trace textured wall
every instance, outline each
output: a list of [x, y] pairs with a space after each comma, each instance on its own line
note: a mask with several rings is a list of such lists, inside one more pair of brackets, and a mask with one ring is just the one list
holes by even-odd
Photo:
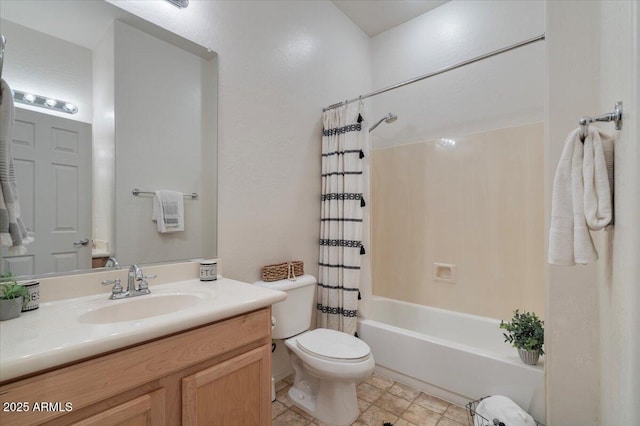
[[[546, 270], [546, 317], [545, 328], [547, 424], [555, 426], [589, 426], [604, 425], [600, 419], [600, 400], [599, 309], [596, 265], [569, 267], [547, 265]], [[567, 134], [576, 127], [578, 118], [597, 110], [598, 66], [599, 2], [548, 2], [546, 11], [547, 17], [547, 74], [548, 78], [545, 159], [545, 231], [549, 227], [551, 191], [553, 179]], [[593, 46], [593, 54], [583, 54], [579, 46]]]
[[[601, 247], [598, 280], [600, 308], [601, 370], [601, 425], [640, 425], [640, 318], [638, 307], [640, 303], [640, 210], [640, 71], [640, 4], [636, 2], [601, 2], [600, 98], [598, 112], [611, 111], [615, 102], [622, 101], [625, 108], [624, 125], [616, 140], [615, 151], [615, 228], [610, 232], [600, 234]], [[604, 124], [603, 129], [613, 130], [613, 124]]]

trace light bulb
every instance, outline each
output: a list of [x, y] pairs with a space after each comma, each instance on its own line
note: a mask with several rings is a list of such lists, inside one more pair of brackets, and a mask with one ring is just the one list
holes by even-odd
[[25, 93], [23, 97], [24, 101], [31, 103], [33, 103], [35, 100], [36, 99], [34, 95], [30, 93]]
[[47, 98], [45, 102], [46, 105], [50, 107], [54, 107], [57, 103], [57, 101], [55, 99]]
[[78, 110], [78, 108], [74, 105], [70, 103], [65, 103], [63, 108], [67, 111], [71, 113], [76, 113]]

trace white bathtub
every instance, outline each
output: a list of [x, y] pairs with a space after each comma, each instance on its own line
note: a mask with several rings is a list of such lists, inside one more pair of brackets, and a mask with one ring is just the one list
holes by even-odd
[[505, 342], [497, 320], [374, 296], [370, 306], [371, 317], [359, 320], [359, 335], [371, 348], [378, 371], [407, 384], [460, 405], [487, 395], [504, 395], [509, 397], [538, 420], [544, 423], [544, 374], [542, 361], [536, 366], [525, 365], [520, 360], [515, 349]]

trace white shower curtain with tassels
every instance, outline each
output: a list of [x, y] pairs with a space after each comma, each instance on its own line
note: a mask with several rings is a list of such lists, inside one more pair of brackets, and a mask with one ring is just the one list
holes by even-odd
[[362, 221], [365, 202], [363, 198], [363, 167], [364, 157], [363, 150], [368, 138], [368, 129], [362, 103], [326, 111], [323, 115], [322, 163], [322, 195], [319, 268], [317, 303], [317, 326], [342, 331], [352, 335], [356, 334], [360, 278], [361, 256], [364, 252], [362, 245]]

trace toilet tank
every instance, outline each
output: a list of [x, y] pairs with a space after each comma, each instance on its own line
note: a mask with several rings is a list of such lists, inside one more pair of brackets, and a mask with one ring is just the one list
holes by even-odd
[[316, 278], [310, 275], [305, 275], [297, 277], [295, 281], [283, 280], [269, 282], [259, 281], [253, 284], [268, 288], [283, 291], [287, 293], [287, 299], [272, 305], [272, 320], [274, 323], [272, 334], [272, 339], [285, 339], [301, 333], [311, 328], [311, 321], [316, 288]]

